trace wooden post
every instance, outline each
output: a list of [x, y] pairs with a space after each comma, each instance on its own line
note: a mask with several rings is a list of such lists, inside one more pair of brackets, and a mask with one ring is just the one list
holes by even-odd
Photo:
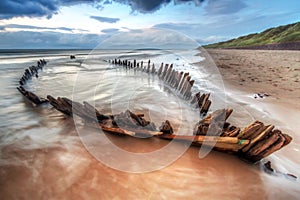
[[186, 90], [187, 86], [188, 85], [191, 78], [191, 76], [187, 76], [184, 81], [183, 84], [183, 85], [180, 91], [180, 94], [184, 95], [184, 91]]
[[156, 70], [155, 71], [155, 66], [153, 62], [151, 73], [154, 74]]
[[196, 103], [196, 108], [202, 109], [201, 108], [203, 103], [206, 96], [206, 94], [202, 94], [198, 100], [197, 105]]
[[147, 71], [145, 72], [149, 73], [150, 71], [150, 63], [147, 67]]
[[201, 107], [200, 114], [206, 114], [208, 111], [211, 105], [211, 101], [209, 100], [207, 100], [202, 108]]
[[186, 99], [190, 98], [190, 93], [192, 92], [190, 92], [193, 85], [195, 81], [193, 80], [189, 81], [189, 83], [187, 85], [186, 90], [185, 90], [183, 95]]
[[163, 69], [163, 63], [161, 63], [161, 65], [159, 69], [157, 75], [158, 73], [158, 77], [160, 77], [161, 74]]
[[173, 66], [171, 64], [166, 74], [164, 81], [167, 83], [168, 80], [171, 74]]
[[170, 82], [170, 85], [173, 89], [176, 81], [177, 76], [178, 78], [178, 71], [174, 70], [174, 72], [172, 78]]
[[186, 78], [189, 74], [188, 72], [186, 73], [184, 73], [183, 77], [182, 77], [179, 85], [177, 89], [179, 91], [180, 91], [184, 83]]
[[165, 64], [165, 65], [161, 78], [162, 79], [164, 80], [164, 78], [166, 75], [168, 68], [168, 64]]
[[197, 103], [200, 98], [200, 94], [202, 93], [199, 92], [197, 93], [196, 93], [191, 101], [191, 103], [192, 105], [196, 103], [196, 101]]
[[178, 77], [177, 75], [174, 85], [174, 88], [176, 89], [180, 88], [177, 86], [179, 86], [181, 78], [182, 78], [183, 74], [183, 72], [178, 73]]
[[167, 83], [171, 86], [172, 86], [172, 82], [173, 82], [176, 70], [173, 69], [170, 76], [169, 75], [169, 80], [168, 78]]

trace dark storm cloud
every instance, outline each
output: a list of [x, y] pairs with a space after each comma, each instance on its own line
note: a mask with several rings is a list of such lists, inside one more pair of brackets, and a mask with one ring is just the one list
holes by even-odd
[[90, 18], [94, 19], [101, 22], [110, 23], [115, 23], [121, 19], [117, 18], [113, 18], [98, 16], [90, 16]]
[[193, 3], [198, 6], [202, 2], [205, 0], [115, 0], [113, 1], [121, 3], [127, 5], [128, 5], [131, 7], [132, 11], [136, 11], [142, 13], [150, 13], [154, 12], [158, 10], [163, 6], [165, 6], [170, 3], [173, 2], [174, 4], [175, 5], [183, 3]]
[[45, 17], [50, 18], [59, 11], [60, 7], [65, 6], [69, 6], [79, 4], [89, 4], [93, 5], [98, 8], [104, 7], [108, 4], [115, 2], [123, 4], [131, 7], [132, 11], [136, 12], [145, 13], [151, 13], [156, 11], [160, 9], [161, 7], [173, 2], [175, 5], [183, 3], [195, 3], [193, 4], [198, 5], [205, 0], [0, 0], [0, 19], [7, 19], [15, 17], [25, 17], [23, 16], [32, 17]]
[[244, 0], [209, 0], [205, 8], [206, 12], [206, 14], [211, 15], [223, 15], [235, 13], [248, 6], [242, 1]]
[[25, 16], [32, 17], [37, 17], [46, 16], [49, 18], [54, 14], [56, 14], [58, 10], [59, 4], [53, 2], [55, 1], [39, 0], [22, 0], [24, 1], [18, 0], [1, 0], [0, 3], [0, 19], [6, 19], [16, 17], [21, 17]]
[[133, 11], [137, 11], [142, 13], [153, 12], [159, 9], [161, 6], [169, 4], [171, 0], [152, 0], [148, 1], [142, 0], [116, 0], [119, 2], [130, 5]]
[[23, 16], [32, 17], [42, 17], [46, 16], [47, 18], [51, 18], [53, 14], [57, 14], [59, 10], [60, 7], [65, 6], [69, 6], [79, 4], [95, 4], [100, 3], [103, 1], [101, 0], [1, 0], [0, 3], [0, 19], [7, 19], [15, 17], [25, 17]]

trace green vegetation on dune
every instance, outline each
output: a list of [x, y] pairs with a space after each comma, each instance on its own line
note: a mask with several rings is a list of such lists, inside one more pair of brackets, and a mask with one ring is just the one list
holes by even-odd
[[271, 44], [285, 43], [292, 42], [300, 41], [300, 22], [296, 23], [269, 29], [268, 29], [260, 33], [256, 33], [244, 36], [242, 36], [238, 38], [223, 42], [207, 45], [203, 47], [207, 48], [232, 48], [239, 47], [237, 48], [246, 47], [257, 46]]

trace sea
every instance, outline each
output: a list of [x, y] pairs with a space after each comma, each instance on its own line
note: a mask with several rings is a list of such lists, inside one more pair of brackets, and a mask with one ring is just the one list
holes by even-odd
[[[49, 104], [35, 106], [18, 92], [19, 80], [27, 67], [37, 64], [38, 59], [45, 59], [47, 63], [37, 77], [33, 77], [26, 84], [24, 88], [44, 98], [48, 95], [55, 97], [66, 97], [79, 102], [87, 101], [104, 114], [116, 114], [129, 110], [136, 113], [143, 113], [146, 119], [155, 123], [158, 128], [164, 120], [170, 120], [177, 134], [191, 135], [194, 126], [201, 118], [197, 109], [177, 91], [169, 87], [154, 74], [114, 65], [110, 61], [114, 59], [122, 59], [142, 61], [146, 65], [148, 61], [158, 69], [161, 63], [173, 64], [175, 70], [189, 72], [195, 83], [191, 93], [211, 93], [212, 106], [209, 112], [224, 108], [234, 108], [234, 112], [229, 121], [232, 125], [244, 127], [256, 119], [251, 110], [242, 103], [234, 101], [230, 98], [217, 68], [206, 53], [198, 49], [184, 50], [138, 49], [130, 50], [109, 49], [98, 49], [94, 50], [0, 50], [0, 57], [0, 114], [0, 199], [284, 199], [299, 199], [300, 192], [299, 175], [299, 164], [295, 160], [298, 154], [290, 155], [284, 149], [256, 164], [250, 164], [234, 155], [213, 151], [209, 151], [207, 155], [201, 156], [202, 149], [186, 143], [161, 140], [157, 138], [116, 136], [105, 133], [94, 124], [85, 122], [77, 117], [71, 118], [57, 111]], [[263, 171], [262, 164], [270, 159], [280, 173], [270, 174]], [[291, 173], [298, 176], [297, 180], [282, 174]], [[70, 55], [75, 55], [76, 59], [70, 59]], [[265, 118], [263, 113], [258, 115]]]

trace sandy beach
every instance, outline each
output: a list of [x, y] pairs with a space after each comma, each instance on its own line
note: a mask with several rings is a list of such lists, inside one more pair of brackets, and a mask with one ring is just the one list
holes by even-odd
[[[278, 152], [277, 155], [288, 157], [297, 162], [296, 156], [299, 149], [300, 136], [299, 138], [300, 127], [299, 123], [300, 113], [300, 51], [276, 50], [241, 50], [209, 49], [208, 52], [214, 62], [217, 66], [223, 78], [225, 90], [231, 102], [236, 100], [236, 104], [246, 109], [253, 118], [262, 120], [267, 123], [275, 124], [279, 128], [292, 136], [293, 140], [289, 147]], [[262, 98], [257, 95], [257, 93], [267, 94], [267, 96]], [[292, 170], [294, 166], [292, 164], [290, 168]]]
[[234, 89], [246, 92], [250, 94], [262, 93], [266, 93], [271, 96], [268, 99], [276, 103], [287, 104], [284, 106], [292, 107], [295, 109], [300, 110], [300, 51], [276, 50], [233, 50], [209, 49], [208, 52], [216, 64], [223, 77], [226, 86]]
[[[103, 76], [103, 69], [107, 69], [107, 64], [102, 62], [102, 55], [106, 58], [107, 54], [97, 54], [84, 62], [90, 65], [89, 69], [80, 64], [83, 57], [77, 56], [77, 62], [65, 57], [65, 52], [55, 55], [27, 55], [19, 58], [15, 56], [2, 63], [3, 87], [1, 93], [4, 100], [0, 109], [3, 114], [1, 125], [4, 131], [0, 137], [0, 193], [4, 199], [39, 199], [43, 198], [60, 199], [128, 199], [132, 198], [153, 199], [192, 199], [196, 198], [207, 199], [295, 199], [299, 196], [299, 163], [300, 139], [297, 134], [300, 130], [298, 120], [300, 116], [296, 86], [291, 87], [295, 92], [285, 92], [281, 85], [277, 87], [253, 81], [243, 76], [248, 73], [258, 73], [254, 69], [260, 65], [254, 54], [251, 62], [256, 64], [254, 68], [245, 67], [253, 51], [223, 51], [212, 50], [216, 53], [211, 53], [219, 66], [226, 65], [228, 69], [219, 67], [224, 79], [227, 106], [235, 109], [229, 122], [243, 128], [256, 118], [267, 124], [273, 124], [279, 129], [292, 136], [294, 140], [288, 146], [276, 152], [255, 166], [243, 161], [236, 156], [213, 151], [203, 158], [199, 158], [199, 148], [175, 143], [174, 149], [188, 148], [179, 159], [162, 169], [146, 173], [130, 173], [110, 167], [96, 156], [102, 155], [109, 160], [116, 157], [118, 167], [127, 164], [134, 169], [139, 165], [135, 163], [145, 163], [150, 166], [147, 162], [137, 162], [128, 157], [119, 155], [115, 157], [107, 142], [106, 137], [116, 146], [129, 152], [147, 153], [167, 146], [168, 142], [157, 138], [148, 139], [99, 134], [98, 129], [91, 124], [80, 121], [78, 123], [54, 109], [51, 105], [33, 106], [22, 97], [15, 88], [17, 82], [27, 63], [33, 63], [35, 59], [42, 57], [49, 61], [39, 76], [29, 81], [27, 86], [41, 96], [52, 95], [56, 97], [63, 95], [71, 98], [74, 93], [78, 101], [90, 100], [96, 95], [95, 106], [104, 113], [118, 112], [125, 110], [124, 105], [145, 114], [150, 110], [151, 121], [159, 124], [162, 118], [170, 119], [174, 124], [179, 124], [182, 119], [185, 125], [193, 124], [184, 117], [189, 108], [181, 105], [176, 96], [160, 87], [158, 80], [153, 76], [145, 76], [144, 72], [121, 69], [104, 70], [107, 76]], [[281, 176], [276, 176], [265, 173], [260, 167], [267, 160], [272, 162], [274, 168], [283, 173], [290, 173], [298, 177], [297, 181]], [[191, 73], [197, 71], [205, 72], [211, 65], [206, 65], [201, 68], [197, 65], [186, 67]], [[147, 55], [143, 52], [141, 59], [148, 60], [149, 56], [153, 61], [157, 52], [149, 51]], [[256, 92], [265, 92], [271, 95], [265, 98], [253, 98]], [[210, 84], [209, 77], [215, 83], [213, 75], [203, 73], [204, 81]], [[102, 81], [95, 90], [95, 84], [100, 76]], [[111, 51], [111, 57], [124, 53]], [[163, 155], [165, 159], [174, 152], [169, 151]], [[193, 62], [197, 51], [190, 52]], [[299, 69], [299, 65], [290, 64], [293, 69]], [[171, 61], [179, 62], [178, 55]], [[136, 88], [132, 87], [136, 82], [140, 84]], [[79, 87], [72, 91], [76, 82]], [[211, 87], [212, 96], [217, 95]], [[243, 52], [244, 57], [235, 57]], [[113, 94], [115, 104], [111, 105]], [[77, 75], [79, 70], [82, 78]], [[237, 63], [242, 66], [230, 64]], [[160, 102], [154, 103], [158, 98]], [[290, 95], [289, 99], [284, 97]]]
[[[208, 52], [211, 57], [218, 68], [222, 76], [226, 90], [227, 90], [236, 95], [251, 97], [246, 100], [259, 107], [263, 104], [271, 105], [276, 107], [273, 113], [271, 112], [271, 118], [274, 117], [276, 112], [281, 112], [280, 121], [290, 124], [298, 124], [296, 119], [292, 119], [291, 121], [287, 121], [288, 117], [298, 114], [300, 110], [300, 51], [276, 50], [247, 50], [209, 49]], [[300, 128], [299, 125], [297, 129], [293, 128], [293, 132], [300, 132]], [[267, 95], [262, 98], [257, 95], [258, 93]]]

